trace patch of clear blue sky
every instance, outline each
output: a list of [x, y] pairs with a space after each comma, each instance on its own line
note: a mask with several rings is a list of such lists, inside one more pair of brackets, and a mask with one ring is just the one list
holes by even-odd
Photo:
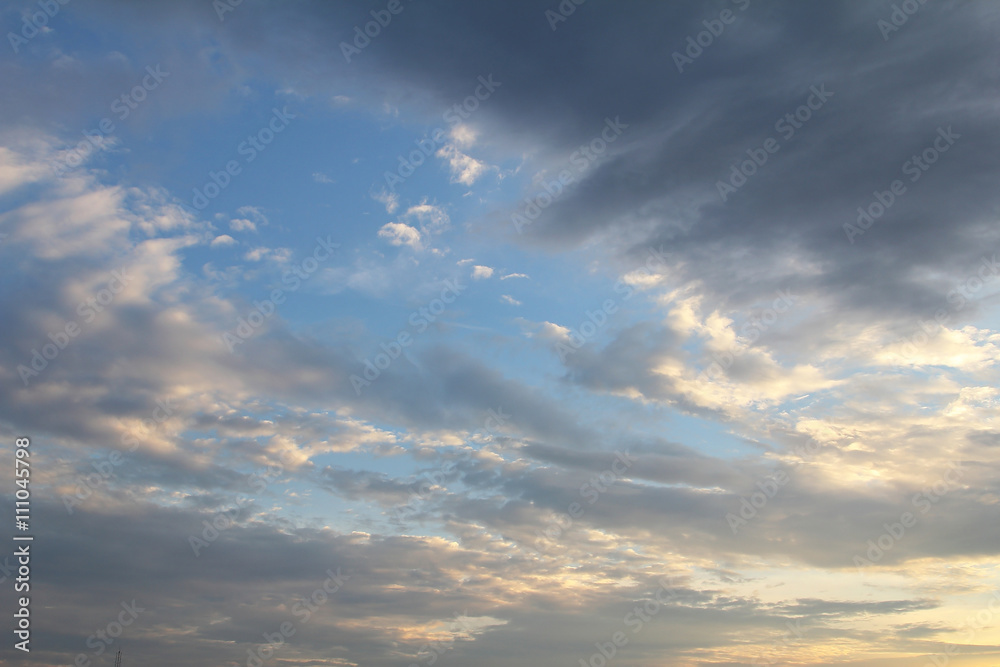
[[[609, 298], [621, 308], [587, 345], [599, 349], [626, 327], [647, 319], [653, 306], [638, 292], [627, 300], [613, 288], [618, 277], [612, 271], [584, 272], [574, 258], [530, 252], [469, 231], [465, 224], [489, 213], [479, 198], [519, 200], [524, 183], [512, 179], [501, 188], [492, 172], [471, 187], [450, 183], [445, 163], [431, 157], [398, 188], [399, 208], [392, 214], [370, 196], [384, 187], [384, 172], [396, 170], [399, 155], [408, 154], [438, 123], [408, 123], [374, 110], [327, 105], [274, 94], [266, 83], [257, 83], [246, 98], [230, 100], [231, 113], [166, 119], [153, 128], [120, 123], [116, 134], [126, 151], [101, 158], [138, 185], [158, 183], [186, 203], [233, 159], [241, 170], [198, 214], [238, 240], [239, 246], [189, 248], [185, 255], [186, 268], [197, 273], [209, 261], [219, 270], [233, 265], [255, 270], [259, 265], [242, 259], [247, 251], [257, 246], [291, 248], [295, 263], [310, 255], [320, 235], [342, 245], [340, 254], [322, 266], [352, 271], [359, 257], [402, 281], [378, 296], [348, 288], [330, 295], [324, 282], [314, 277], [280, 307], [279, 313], [294, 331], [349, 330], [351, 321], [362, 324], [364, 335], [353, 341], [361, 357], [378, 353], [379, 343], [393, 340], [401, 330], [412, 330], [408, 316], [437, 295], [426, 286], [457, 274], [467, 289], [441, 318], [452, 325], [422, 333], [413, 349], [443, 342], [471, 351], [486, 349], [484, 361], [508, 377], [559, 399], [575, 414], [584, 414], [611, 449], [630, 439], [661, 438], [685, 444], [710, 456], [739, 457], [752, 453], [744, 442], [730, 434], [727, 427], [662, 406], [651, 408], [621, 398], [573, 390], [563, 380], [564, 369], [550, 347], [527, 339], [517, 317], [533, 322], [549, 321], [576, 329]], [[377, 238], [379, 227], [398, 220], [407, 208], [425, 201], [441, 207], [452, 219], [452, 230], [428, 240], [448, 252], [443, 256], [394, 247]], [[319, 456], [315, 464], [379, 471], [404, 478], [428, 463], [404, 456], [379, 459], [365, 452]], [[251, 162], [240, 144], [267, 125], [275, 107], [297, 115]], [[279, 274], [265, 270], [235, 288], [248, 301], [265, 298], [273, 287], [282, 287]], [[257, 206], [271, 221], [254, 232], [230, 231], [228, 223], [242, 206]], [[474, 263], [495, 268], [493, 279], [473, 282], [469, 277]], [[522, 303], [517, 307], [500, 301], [506, 293]], [[499, 279], [508, 273], [526, 273], [530, 278]], [[333, 183], [316, 182], [315, 173], [321, 173]], [[476, 260], [458, 267], [462, 259]]]

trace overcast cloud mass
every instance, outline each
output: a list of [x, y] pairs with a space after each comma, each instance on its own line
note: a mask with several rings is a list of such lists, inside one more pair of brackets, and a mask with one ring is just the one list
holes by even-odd
[[[2, 4], [0, 66], [0, 428], [8, 470], [0, 479], [8, 536], [31, 534], [30, 591], [16, 592], [15, 540], [0, 555], [5, 665], [110, 667], [121, 649], [124, 667], [397, 667], [833, 665], [995, 667], [1000, 664], [1000, 427], [997, 423], [1000, 304], [1000, 4], [943, 0], [622, 2], [601, 1], [19, 0]], [[15, 450], [30, 451], [30, 530], [15, 528]], [[14, 634], [20, 596], [30, 595], [30, 645]]]

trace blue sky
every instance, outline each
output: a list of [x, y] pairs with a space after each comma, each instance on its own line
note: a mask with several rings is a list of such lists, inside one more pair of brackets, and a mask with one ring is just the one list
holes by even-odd
[[[996, 9], [990, 4], [714, 1], [677, 4], [364, 2], [39, 0], [4, 5], [0, 142], [0, 433], [32, 440], [32, 652], [0, 647], [4, 661], [42, 665], [111, 665], [119, 648], [127, 664], [324, 665], [839, 665], [891, 667], [924, 663], [992, 667], [1000, 660], [996, 558], [998, 290]], [[13, 515], [16, 484], [0, 480], [7, 515]], [[916, 155], [927, 163], [915, 182], [905, 166]], [[857, 216], [876, 202], [884, 211], [869, 222]], [[14, 595], [0, 596], [3, 613], [14, 614]], [[121, 605], [143, 608], [126, 625]]]

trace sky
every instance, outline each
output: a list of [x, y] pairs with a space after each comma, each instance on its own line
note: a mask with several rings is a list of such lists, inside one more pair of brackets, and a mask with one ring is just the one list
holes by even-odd
[[[623, 2], [575, 0], [485, 2], [264, 0], [11, 0], [0, 11], [0, 438], [12, 471], [0, 477], [0, 510], [11, 524], [0, 562], [4, 665], [110, 667], [121, 649], [123, 666], [268, 667], [733, 666], [737, 665], [997, 667], [1000, 663], [1000, 425], [996, 424], [1000, 341], [1000, 114], [1000, 4], [940, 0]], [[19, 583], [17, 549], [30, 544], [29, 588]], [[26, 526], [14, 523], [19, 490], [31, 496]]]

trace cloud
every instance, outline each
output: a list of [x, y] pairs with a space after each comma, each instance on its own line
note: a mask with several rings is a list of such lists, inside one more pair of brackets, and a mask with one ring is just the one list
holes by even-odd
[[[378, 237], [388, 241], [392, 245], [396, 246], [407, 245], [418, 251], [423, 250], [428, 237], [441, 234], [450, 228], [450, 219], [446, 212], [440, 207], [425, 202], [409, 207], [399, 218], [400, 222], [393, 222], [383, 225], [378, 232]], [[397, 204], [397, 198], [393, 195], [385, 199], [387, 207], [395, 208]], [[416, 226], [406, 223], [412, 223]]]
[[324, 173], [320, 172], [313, 172], [312, 177], [314, 182], [324, 184], [334, 184], [337, 182], [332, 179]]
[[522, 305], [522, 302], [516, 299], [509, 295], [503, 294], [500, 298], [502, 302], [511, 305], [518, 306]]
[[[267, 3], [243, 3], [221, 21], [200, 1], [125, 3], [98, 0], [84, 9], [71, 4], [0, 73], [8, 97], [0, 153], [4, 266], [0, 344], [0, 426], [51, 454], [32, 476], [39, 504], [38, 600], [60, 600], [36, 620], [50, 663], [68, 664], [129, 599], [148, 608], [123, 640], [155, 665], [233, 662], [286, 622], [298, 623], [281, 660], [381, 667], [425, 661], [434, 644], [453, 665], [563, 664], [587, 658], [618, 629], [630, 636], [618, 664], [745, 664], [758, 656], [808, 664], [900, 662], [967, 640], [963, 621], [990, 605], [999, 583], [983, 564], [995, 560], [998, 463], [995, 295], [979, 266], [999, 246], [994, 72], [996, 8], [926, 3], [886, 40], [877, 28], [889, 9], [850, 3], [748, 5], [682, 73], [672, 57], [720, 11], [707, 4], [620, 7], [586, 2], [553, 29], [543, 8], [531, 2], [408, 7], [348, 64], [339, 45], [371, 16], [348, 4], [301, 2], [275, 13]], [[462, 233], [447, 237], [461, 257], [500, 257], [493, 264], [546, 268], [537, 321], [489, 316], [496, 302], [462, 296], [439, 302], [444, 282], [468, 275], [445, 256], [377, 252], [362, 238], [348, 266], [325, 266], [310, 280], [331, 290], [291, 292], [268, 313], [269, 272], [306, 253], [314, 239], [291, 224], [295, 250], [252, 248], [249, 268], [205, 265], [204, 250], [237, 242], [177, 203], [190, 183], [168, 179], [179, 192], [145, 186], [162, 168], [201, 175], [223, 163], [179, 148], [154, 161], [143, 137], [194, 134], [247, 117], [264, 88], [303, 101], [317, 127], [372, 126], [363, 138], [413, 147], [406, 133], [473, 99], [443, 155], [455, 183], [480, 184], [488, 163], [512, 167], [499, 190], [460, 200], [423, 200], [377, 231], [381, 240], [418, 249], [462, 219]], [[56, 179], [51, 171], [116, 97], [132, 89], [146, 62], [163, 62], [184, 85], [137, 112], [73, 170]], [[962, 135], [853, 244], [843, 232], [934, 139], [940, 126]], [[642, 633], [622, 624], [626, 614], [653, 602], [666, 575], [677, 575], [677, 595]], [[337, 566], [352, 578], [304, 624], [291, 614]], [[788, 138], [776, 127], [824, 83], [834, 95]], [[724, 202], [718, 192], [771, 135], [781, 144]], [[199, 557], [188, 540], [249, 494], [253, 497]], [[509, 215], [544, 192], [553, 200], [522, 233], [513, 231]], [[363, 194], [400, 149], [394, 144], [364, 157], [371, 170], [352, 190]], [[229, 230], [270, 232], [260, 208], [240, 207]], [[280, 185], [285, 162], [260, 160], [244, 176]], [[58, 29], [63, 19], [102, 37], [108, 56]], [[554, 349], [603, 319], [607, 320], [564, 360]], [[807, 635], [803, 644], [773, 648], [791, 618]], [[113, 451], [125, 457], [111, 478], [85, 486]], [[504, 84], [487, 101], [469, 97], [490, 71]], [[635, 459], [627, 473], [605, 482], [617, 449]], [[258, 492], [249, 476], [280, 462], [283, 471]], [[281, 219], [308, 216], [320, 201], [288, 202]], [[261, 321], [231, 353], [221, 337]], [[376, 371], [378, 379], [359, 396], [349, 378]], [[976, 639], [983, 662], [998, 658], [985, 633]], [[796, 305], [779, 314], [776, 292], [791, 289]], [[891, 545], [860, 571], [853, 558], [868, 551]], [[111, 295], [112, 270], [129, 275], [125, 288]], [[749, 523], [735, 534], [725, 517], [744, 512]], [[70, 321], [81, 329], [64, 348], [56, 346]], [[495, 270], [468, 260], [474, 279], [491, 277]], [[61, 498], [86, 492], [71, 516]], [[26, 386], [17, 371], [46, 364]], [[671, 253], [650, 269], [650, 247]], [[902, 512], [918, 519], [898, 539]], [[412, 501], [414, 514], [402, 518], [393, 508]], [[362, 301], [338, 307], [346, 288]]]
[[451, 128], [449, 135], [456, 145], [463, 147], [470, 147], [475, 143], [478, 135], [474, 127], [469, 125], [460, 123]]
[[229, 226], [232, 231], [251, 231], [255, 232], [257, 231], [255, 223], [250, 220], [243, 218], [230, 219]]
[[237, 214], [243, 218], [243, 219], [251, 221], [254, 226], [265, 226], [269, 224], [269, 221], [267, 217], [259, 207], [251, 206], [242, 206], [237, 209]]
[[252, 249], [244, 254], [244, 259], [248, 261], [255, 262], [261, 261], [261, 260], [273, 255], [274, 251], [273, 249], [261, 246]]
[[399, 197], [397, 193], [390, 192], [384, 189], [378, 192], [372, 193], [369, 195], [376, 201], [384, 205], [387, 213], [391, 214], [395, 212], [399, 205]]
[[532, 322], [519, 317], [518, 322], [521, 327], [524, 334], [527, 338], [536, 338], [557, 342], [568, 342], [571, 331], [569, 328], [550, 322]]
[[447, 144], [437, 151], [436, 155], [448, 163], [451, 174], [451, 182], [470, 186], [476, 182], [484, 173], [493, 168], [488, 165], [461, 152], [453, 145]]
[[415, 250], [422, 250], [421, 233], [417, 229], [403, 223], [388, 223], [378, 230], [378, 237], [387, 240], [391, 245], [396, 246], [406, 245], [411, 247]]
[[18, 189], [27, 184], [37, 181], [46, 174], [45, 166], [26, 157], [11, 148], [0, 147], [0, 195], [5, 195]]
[[510, 273], [500, 277], [500, 280], [503, 280], [517, 278], [521, 278], [530, 279], [529, 275], [522, 273]]
[[424, 201], [419, 204], [409, 207], [401, 217], [402, 220], [416, 223], [424, 235], [439, 235], [450, 228], [450, 218], [444, 209]]
[[491, 278], [494, 272], [494, 269], [490, 267], [481, 265], [475, 265], [471, 275], [473, 280], [479, 280]]

